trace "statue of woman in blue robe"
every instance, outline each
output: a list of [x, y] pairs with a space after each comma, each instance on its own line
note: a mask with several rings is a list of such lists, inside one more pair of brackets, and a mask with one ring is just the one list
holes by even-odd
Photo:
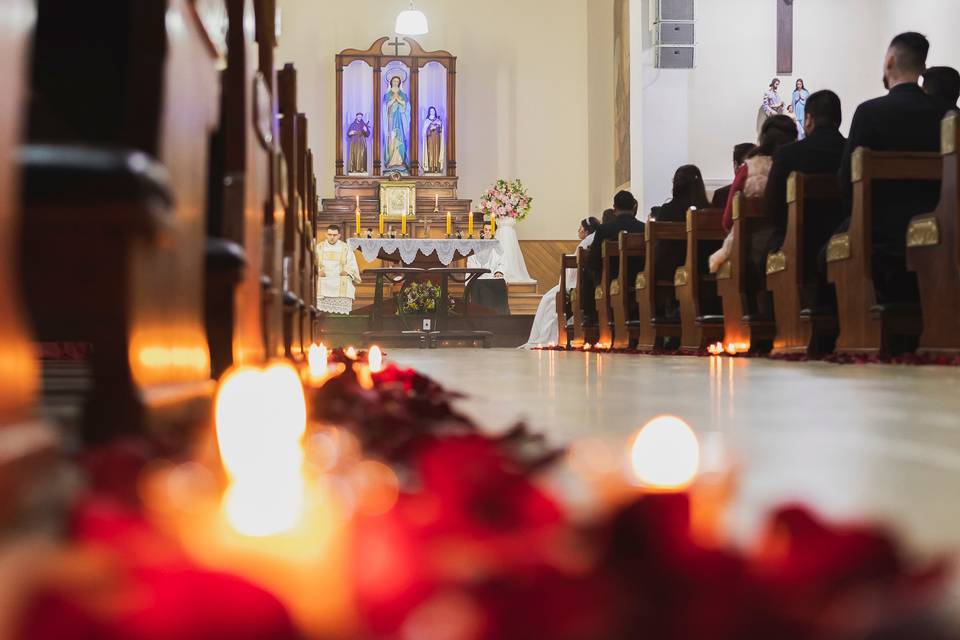
[[401, 77], [395, 76], [390, 79], [390, 88], [384, 95], [382, 99], [386, 114], [386, 129], [385, 172], [395, 172], [405, 174], [409, 173], [409, 159], [408, 155], [409, 139], [410, 108], [408, 96], [401, 90]]
[[810, 94], [806, 88], [803, 80], [799, 78], [796, 82], [795, 89], [792, 95], [792, 103], [794, 113], [800, 126], [801, 134], [799, 139], [805, 138], [805, 131], [803, 128], [805, 117], [806, 102]]

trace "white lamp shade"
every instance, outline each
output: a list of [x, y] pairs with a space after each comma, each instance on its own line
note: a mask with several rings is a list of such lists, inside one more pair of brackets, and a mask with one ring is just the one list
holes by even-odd
[[403, 35], [422, 35], [428, 33], [428, 23], [425, 14], [419, 10], [409, 9], [401, 12], [397, 17], [395, 29], [396, 33]]

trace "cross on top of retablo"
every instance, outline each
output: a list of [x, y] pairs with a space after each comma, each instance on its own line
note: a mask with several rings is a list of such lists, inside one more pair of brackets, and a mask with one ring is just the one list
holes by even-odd
[[384, 45], [386, 47], [393, 47], [394, 49], [393, 56], [399, 56], [399, 47], [410, 47], [407, 43], [400, 41], [398, 37], [395, 37], [393, 41], [389, 42]]

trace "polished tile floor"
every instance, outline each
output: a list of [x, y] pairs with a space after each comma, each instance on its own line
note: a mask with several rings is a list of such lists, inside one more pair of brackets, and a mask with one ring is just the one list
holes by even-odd
[[555, 443], [567, 445], [586, 438], [600, 438], [620, 451], [637, 428], [656, 415], [670, 413], [685, 419], [706, 442], [721, 442], [725, 455], [740, 468], [733, 526], [745, 536], [771, 506], [790, 499], [808, 502], [830, 517], [884, 519], [909, 536], [918, 551], [960, 549], [960, 369], [943, 367], [841, 366], [822, 363], [790, 363], [756, 359], [655, 357], [505, 350], [399, 350], [389, 354], [397, 363], [412, 366], [469, 395], [461, 407], [490, 429], [502, 429], [523, 418]]

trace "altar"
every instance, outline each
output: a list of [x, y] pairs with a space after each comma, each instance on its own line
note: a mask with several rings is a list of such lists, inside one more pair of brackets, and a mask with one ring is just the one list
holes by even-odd
[[336, 132], [334, 197], [321, 200], [320, 224], [340, 224], [345, 238], [358, 235], [355, 214], [359, 213], [361, 231], [377, 227], [381, 213], [394, 222], [399, 221], [399, 212], [388, 207], [389, 194], [394, 189], [406, 194], [410, 223], [433, 228], [440, 237], [448, 212], [465, 227], [467, 216], [481, 217], [471, 210], [471, 200], [459, 198], [456, 151], [456, 57], [446, 51], [427, 51], [413, 38], [393, 39], [382, 37], [365, 49], [347, 49], [336, 55]]

